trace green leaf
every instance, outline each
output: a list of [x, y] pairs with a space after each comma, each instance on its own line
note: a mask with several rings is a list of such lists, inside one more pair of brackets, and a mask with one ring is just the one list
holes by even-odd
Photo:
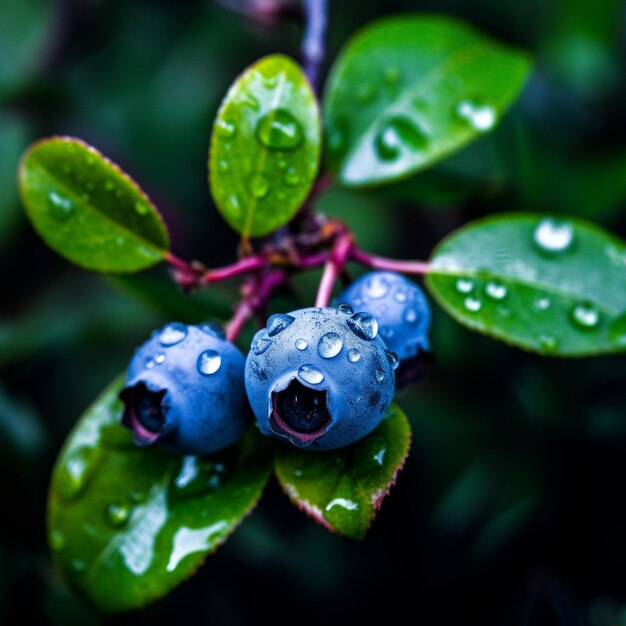
[[330, 530], [354, 539], [363, 538], [383, 500], [394, 483], [408, 453], [410, 442], [410, 427], [406, 417], [399, 407], [392, 405], [378, 427], [364, 439], [346, 448], [325, 452], [311, 452], [284, 445], [278, 450], [275, 463], [275, 473], [283, 489], [294, 503], [310, 517]]
[[403, 178], [427, 167], [493, 128], [520, 91], [532, 65], [524, 53], [491, 40], [461, 22], [442, 16], [403, 15], [376, 21], [351, 39], [340, 54], [330, 74], [324, 102], [327, 119], [327, 158], [330, 167], [337, 170], [341, 183], [351, 186], [369, 186]]
[[626, 243], [582, 220], [561, 219], [529, 214], [506, 214], [476, 221], [461, 228], [442, 242], [432, 254], [432, 268], [427, 277], [427, 285], [440, 304], [457, 320], [470, 328], [527, 350], [557, 356], [587, 356], [626, 350]]
[[104, 611], [111, 612], [136, 608], [161, 597], [195, 572], [206, 556], [222, 544], [258, 500], [269, 477], [271, 462], [264, 439], [252, 429], [236, 446], [209, 457], [176, 456], [162, 449], [139, 449], [132, 443], [130, 433], [119, 424], [121, 404], [117, 397], [124, 380], [120, 377], [113, 382], [86, 412], [68, 438], [54, 469], [50, 491], [48, 524], [49, 540], [57, 561], [70, 584]]
[[300, 67], [290, 58], [277, 54], [265, 57], [245, 70], [230, 89], [219, 111], [213, 128], [209, 164], [209, 181], [213, 197], [219, 210], [228, 223], [245, 237], [266, 235], [285, 224], [292, 218], [307, 197], [318, 170], [321, 138], [318, 103]]
[[166, 227], [157, 211], [143, 191], [117, 166], [94, 149], [78, 139], [56, 137], [37, 142], [28, 149], [23, 158], [19, 170], [20, 191], [25, 209], [35, 229], [50, 247], [69, 260], [87, 269], [104, 272], [132, 272], [147, 268], [162, 260], [168, 252], [169, 238]]

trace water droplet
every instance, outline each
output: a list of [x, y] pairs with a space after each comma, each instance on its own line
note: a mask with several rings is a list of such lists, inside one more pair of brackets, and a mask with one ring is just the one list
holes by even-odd
[[104, 187], [105, 191], [110, 192], [114, 191], [115, 187], [115, 183], [113, 181], [109, 180], [107, 180], [106, 182], [105, 180]]
[[399, 359], [398, 355], [394, 352], [390, 351], [386, 351], [386, 356], [391, 366], [395, 371], [399, 365]]
[[361, 357], [361, 355], [358, 349], [350, 349], [347, 353], [347, 357], [350, 362], [355, 363], [359, 361]]
[[549, 309], [551, 305], [551, 303], [550, 299], [546, 297], [541, 297], [543, 298], [539, 298], [534, 302], [534, 306], [537, 310], [541, 311], [544, 311]]
[[269, 184], [266, 178], [260, 175], [254, 175], [250, 178], [249, 185], [249, 190], [251, 195], [256, 198], [262, 198], [267, 195], [269, 188]]
[[425, 135], [415, 124], [405, 117], [397, 116], [392, 118], [381, 126], [374, 140], [374, 148], [379, 157], [384, 160], [393, 160], [399, 157], [403, 150], [422, 152], [427, 145], [428, 141]]
[[600, 321], [600, 312], [591, 302], [580, 302], [573, 307], [570, 313], [570, 318], [574, 325], [583, 330], [591, 330], [597, 327]]
[[470, 312], [479, 312], [482, 307], [482, 302], [475, 298], [471, 297], [467, 297], [464, 302], [464, 308]]
[[305, 350], [308, 346], [307, 342], [303, 339], [297, 339], [295, 343], [295, 347], [299, 350], [301, 351]]
[[216, 133], [221, 137], [225, 139], [232, 139], [236, 134], [236, 126], [233, 124], [219, 118], [216, 122]]
[[402, 303], [406, 302], [408, 298], [407, 299], [407, 294], [403, 291], [398, 291], [394, 294], [394, 298], [397, 302]]
[[93, 473], [96, 463], [97, 453], [94, 448], [86, 447], [76, 449], [67, 460], [61, 470], [58, 486], [60, 495], [64, 500], [69, 501], [75, 500], [85, 489]]
[[326, 359], [335, 357], [341, 350], [343, 346], [342, 340], [339, 334], [335, 332], [328, 332], [321, 337], [318, 344], [318, 352], [321, 357]]
[[459, 278], [456, 282], [456, 290], [460, 293], [466, 294], [472, 292], [474, 288], [474, 281], [467, 279]]
[[373, 457], [373, 458], [379, 466], [383, 466], [383, 462], [386, 451], [386, 448], [383, 448], [377, 452]]
[[255, 337], [252, 342], [251, 348], [254, 355], [258, 356], [264, 353], [271, 345], [272, 341], [268, 339], [264, 332], [265, 331], [260, 331]]
[[489, 298], [493, 300], [499, 301], [503, 300], [507, 297], [508, 293], [507, 287], [503, 284], [499, 282], [495, 281], [491, 281], [486, 284], [485, 289], [485, 295]]
[[292, 150], [296, 148], [301, 144], [303, 137], [303, 132], [300, 124], [290, 112], [284, 109], [279, 108], [271, 111], [260, 119], [257, 125], [256, 132], [256, 136], [260, 143], [271, 150]]
[[366, 312], [358, 312], [347, 319], [347, 325], [353, 333], [362, 339], [370, 341], [374, 339], [378, 332], [378, 324], [375, 318], [370, 314]]
[[142, 216], [147, 214], [149, 212], [149, 208], [147, 204], [145, 202], [141, 201], [137, 201], [134, 205], [134, 209], [137, 214]]
[[384, 81], [389, 85], [395, 85], [399, 82], [401, 74], [400, 70], [396, 67], [392, 66], [385, 69], [384, 75]]
[[199, 356], [197, 362], [197, 368], [199, 373], [206, 376], [214, 374], [219, 370], [222, 362], [221, 357], [217, 351], [209, 349], [202, 352]]
[[534, 243], [540, 252], [551, 254], [563, 253], [571, 247], [574, 241], [574, 228], [572, 223], [566, 220], [558, 220], [554, 218], [543, 218], [534, 230], [533, 239]]
[[541, 334], [538, 338], [539, 343], [544, 352], [549, 353], [554, 352], [558, 346], [558, 341], [554, 336], [546, 334]]
[[377, 299], [385, 297], [389, 290], [389, 282], [385, 277], [375, 274], [365, 284], [363, 288], [363, 294], [373, 299]]
[[491, 129], [495, 124], [497, 120], [497, 114], [495, 109], [488, 105], [477, 104], [468, 100], [462, 100], [457, 107], [456, 112], [459, 117], [470, 124], [476, 131], [485, 132]]
[[82, 573], [86, 571], [86, 562], [81, 559], [73, 559], [70, 565], [72, 570], [76, 573]]
[[350, 305], [343, 303], [345, 304], [341, 304], [338, 306], [338, 310], [343, 313], [348, 315], [352, 315], [354, 311]]
[[114, 528], [121, 528], [126, 525], [130, 517], [131, 510], [128, 506], [118, 503], [111, 503], [107, 508], [105, 512], [105, 519], [108, 524]]
[[260, 104], [259, 100], [255, 95], [248, 91], [244, 91], [239, 94], [238, 102], [243, 105], [248, 106], [253, 110], [256, 111], [260, 110]]
[[228, 161], [223, 159], [218, 162], [218, 167], [219, 171], [224, 172], [228, 171], [230, 169], [230, 165]]
[[61, 551], [65, 547], [66, 543], [66, 539], [64, 534], [61, 530], [55, 529], [50, 532], [49, 541], [51, 547], [55, 552]]
[[72, 216], [74, 209], [74, 202], [70, 199], [64, 197], [53, 191], [48, 194], [48, 201], [52, 217], [58, 221], [66, 221]]
[[166, 357], [165, 353], [161, 352], [160, 352], [156, 354], [154, 358], [154, 362], [157, 364], [161, 364], [165, 361]]
[[317, 384], [321, 383], [324, 379], [324, 375], [318, 368], [313, 365], [302, 365], [298, 371], [298, 375], [301, 379], [310, 384]]
[[179, 343], [185, 339], [187, 335], [187, 327], [183, 324], [179, 322], [174, 322], [166, 325], [161, 331], [159, 337], [160, 342], [162, 345], [167, 347], [175, 345]]
[[270, 337], [275, 336], [283, 331], [295, 321], [295, 318], [287, 314], [275, 314], [268, 318], [266, 326], [267, 332]]
[[289, 167], [285, 172], [283, 179], [284, 183], [289, 186], [297, 186], [300, 182], [300, 177], [297, 172], [297, 170], [293, 167]]
[[496, 310], [497, 310], [497, 313], [503, 317], [508, 318], [512, 316], [512, 310], [505, 306], [498, 306]]
[[381, 383], [384, 379], [384, 373], [381, 369], [377, 369], [375, 373], [376, 380]]
[[418, 310], [414, 307], [410, 306], [405, 309], [403, 316], [403, 320], [407, 323], [412, 325], [417, 323], [420, 317]]

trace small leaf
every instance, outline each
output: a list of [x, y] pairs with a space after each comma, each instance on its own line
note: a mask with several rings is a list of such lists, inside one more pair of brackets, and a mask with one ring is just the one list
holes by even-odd
[[470, 223], [448, 237], [435, 250], [432, 257], [432, 268], [427, 277], [427, 285], [440, 303], [451, 315], [465, 326], [524, 349], [552, 356], [587, 356], [626, 350], [626, 243], [585, 221], [524, 214], [506, 214]]
[[132, 272], [147, 268], [162, 260], [169, 250], [169, 237], [162, 219], [143, 191], [117, 166], [91, 147], [77, 139], [56, 137], [37, 142], [28, 149], [23, 158], [19, 170], [20, 191], [25, 209], [35, 229], [50, 247], [69, 260], [87, 269], [104, 272]]
[[50, 490], [48, 524], [49, 540], [57, 561], [71, 585], [104, 611], [115, 612], [139, 607], [164, 595], [195, 572], [206, 556], [222, 544], [258, 500], [269, 477], [271, 464], [264, 438], [252, 430], [235, 446], [209, 457], [177, 456], [159, 448], [139, 449], [132, 443], [130, 433], [119, 424], [121, 406], [117, 396], [124, 382], [121, 377], [114, 381], [85, 413], [69, 437], [55, 466]]
[[364, 439], [346, 448], [325, 452], [308, 452], [288, 446], [281, 446], [276, 455], [275, 472], [282, 487], [293, 502], [310, 517], [330, 530], [354, 539], [363, 538], [383, 500], [394, 483], [408, 453], [410, 442], [410, 427], [406, 416], [396, 405], [392, 405], [378, 427]]
[[325, 96], [325, 109], [327, 117], [327, 157], [330, 166], [338, 171], [340, 182], [350, 186], [369, 186], [404, 178], [431, 165], [494, 127], [520, 91], [530, 70], [530, 62], [525, 54], [489, 39], [461, 22], [442, 16], [403, 15], [377, 21], [353, 37], [340, 54], [330, 75]]
[[300, 67], [288, 57], [277, 54], [265, 57], [244, 71], [230, 89], [217, 116], [213, 129], [209, 165], [209, 179], [212, 195], [219, 210], [230, 225], [245, 237], [265, 235], [283, 225], [291, 219], [307, 197], [319, 166], [320, 138], [319, 110], [315, 96]]

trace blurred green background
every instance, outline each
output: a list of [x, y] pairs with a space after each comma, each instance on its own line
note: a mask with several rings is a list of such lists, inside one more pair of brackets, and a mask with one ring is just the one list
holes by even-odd
[[[330, 535], [293, 508], [273, 482], [256, 511], [191, 581], [145, 612], [107, 619], [110, 623], [187, 624], [252, 624], [261, 620], [336, 623], [407, 611], [413, 621], [425, 624], [563, 625], [626, 626], [626, 511], [622, 502], [626, 472], [626, 359], [619, 357], [572, 361], [541, 359], [464, 330], [436, 308], [431, 341], [437, 358], [429, 378], [397, 399], [412, 421], [414, 436], [411, 457], [364, 543], [355, 543]], [[51, 563], [45, 540], [45, 499], [52, 463], [72, 424], [104, 385], [124, 368], [132, 349], [155, 327], [170, 319], [228, 318], [238, 287], [234, 283], [187, 299], [176, 291], [162, 268], [133, 278], [101, 278], [74, 268], [46, 248], [27, 223], [18, 203], [14, 171], [28, 142], [50, 134], [76, 135], [98, 147], [137, 179], [163, 211], [178, 255], [214, 266], [234, 261], [237, 239], [213, 208], [206, 182], [206, 155], [212, 119], [230, 82], [247, 64], [272, 51], [298, 56], [302, 28], [295, 22], [260, 24], [220, 4], [203, 0], [0, 0], [0, 279], [0, 624], [99, 624], [105, 620], [67, 590]], [[582, 216], [626, 237], [626, 6], [617, 0], [534, 0], [506, 3], [495, 0], [372, 0], [368, 2], [331, 2], [328, 66], [347, 36], [376, 16], [405, 11], [439, 12], [461, 17], [490, 35], [533, 52], [537, 67], [521, 99], [496, 131], [430, 171], [398, 185], [363, 194], [333, 189], [320, 200], [320, 209], [349, 221], [366, 249], [403, 258], [424, 258], [443, 235], [472, 218], [499, 211], [526, 210]], [[294, 289], [273, 302], [276, 311], [312, 304], [319, 273], [309, 273], [294, 281]]]

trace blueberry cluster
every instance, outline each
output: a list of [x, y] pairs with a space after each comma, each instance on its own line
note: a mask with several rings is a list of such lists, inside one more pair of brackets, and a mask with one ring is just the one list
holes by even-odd
[[226, 339], [220, 326], [214, 324], [188, 325], [174, 322], [157, 331], [136, 350], [127, 370], [127, 383], [120, 396], [124, 403], [123, 424], [132, 430], [135, 444], [146, 447], [157, 442], [174, 451], [185, 454], [209, 454], [230, 445], [242, 435], [251, 419], [250, 407], [262, 433], [282, 439], [297, 447], [320, 451], [347, 446], [367, 435], [379, 424], [391, 402], [396, 388], [396, 373], [401, 373], [403, 383], [415, 376], [415, 363], [428, 353], [429, 306], [420, 288], [402, 276], [391, 272], [370, 272], [351, 284], [338, 299], [338, 307], [308, 308], [270, 316], [265, 328], [255, 334], [247, 359], [234, 344]]

